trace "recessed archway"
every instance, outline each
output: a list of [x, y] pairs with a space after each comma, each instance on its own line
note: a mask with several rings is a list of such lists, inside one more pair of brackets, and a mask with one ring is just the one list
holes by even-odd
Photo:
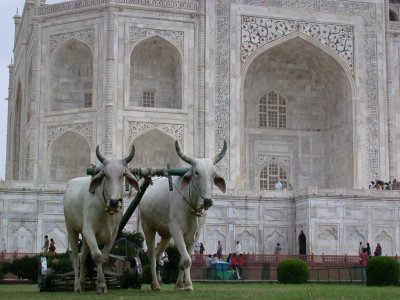
[[75, 39], [70, 39], [61, 46], [54, 54], [51, 60], [49, 85], [50, 89], [50, 100], [49, 111], [59, 111], [92, 107], [93, 68], [93, 57], [90, 48], [84, 43]]
[[181, 55], [177, 48], [172, 44], [159, 36], [153, 36], [139, 43], [132, 51], [130, 61], [130, 106], [152, 107], [178, 109], [182, 109], [182, 68]]
[[[353, 135], [352, 88], [348, 72], [333, 56], [305, 39], [298, 37], [294, 37], [261, 52], [250, 62], [245, 72], [242, 96], [244, 109], [244, 141], [254, 141], [250, 148], [254, 150], [253, 161], [244, 163], [250, 168], [257, 168], [257, 157], [261, 155], [295, 157], [299, 160], [289, 166], [295, 188], [311, 186], [328, 187], [353, 187], [354, 182], [353, 173]], [[266, 127], [259, 127], [259, 100], [273, 90], [286, 98], [286, 128]], [[249, 145], [244, 146], [244, 150], [249, 152]], [[254, 178], [247, 178], [249, 182], [254, 182]], [[293, 143], [295, 139], [297, 144]]]
[[65, 182], [75, 177], [86, 176], [86, 170], [90, 163], [90, 146], [86, 139], [79, 134], [68, 130], [53, 143], [50, 149], [49, 171], [48, 173], [49, 181], [60, 182]]

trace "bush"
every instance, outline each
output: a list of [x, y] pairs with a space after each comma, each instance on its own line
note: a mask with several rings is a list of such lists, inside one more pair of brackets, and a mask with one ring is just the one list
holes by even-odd
[[298, 259], [287, 259], [279, 263], [277, 271], [278, 279], [279, 283], [307, 283], [309, 276], [308, 268], [307, 264], [303, 261]]
[[38, 279], [38, 274], [40, 258], [41, 257], [37, 256], [31, 257], [25, 256], [12, 262], [10, 268], [10, 272], [16, 275], [17, 277], [31, 280], [35, 283], [37, 283]]
[[378, 257], [374, 257], [370, 259], [367, 268], [367, 285], [371, 286], [375, 285], [378, 286], [397, 285], [399, 283], [400, 275], [400, 265], [398, 261], [391, 257], [380, 256]]

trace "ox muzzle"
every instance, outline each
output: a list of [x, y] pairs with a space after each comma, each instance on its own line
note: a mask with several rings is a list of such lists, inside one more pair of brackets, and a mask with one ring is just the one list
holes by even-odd
[[205, 211], [206, 210], [212, 206], [213, 204], [213, 203], [212, 199], [204, 199], [204, 203], [203, 203]]
[[114, 214], [119, 212], [122, 206], [122, 199], [110, 199], [109, 204], [104, 210], [110, 214]]

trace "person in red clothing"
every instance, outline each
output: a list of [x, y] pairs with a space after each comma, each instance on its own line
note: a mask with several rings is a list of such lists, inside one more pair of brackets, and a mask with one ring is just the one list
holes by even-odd
[[231, 261], [232, 267], [233, 272], [234, 270], [234, 275], [235, 277], [235, 274], [237, 279], [241, 279], [238, 268], [238, 260], [236, 254], [237, 253], [233, 253]]
[[360, 258], [361, 273], [362, 277], [362, 281], [365, 282], [366, 278], [366, 268], [368, 264], [369, 257], [368, 253], [367, 248], [363, 248], [361, 253], [359, 254]]
[[239, 277], [241, 277], [238, 279], [243, 279], [243, 271], [244, 259], [242, 254], [240, 254], [237, 259], [237, 268], [239, 273]]

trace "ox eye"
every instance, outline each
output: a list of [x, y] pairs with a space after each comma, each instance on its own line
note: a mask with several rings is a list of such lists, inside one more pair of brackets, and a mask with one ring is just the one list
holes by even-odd
[[195, 175], [198, 176], [199, 176], [199, 172], [197, 171], [195, 171]]

